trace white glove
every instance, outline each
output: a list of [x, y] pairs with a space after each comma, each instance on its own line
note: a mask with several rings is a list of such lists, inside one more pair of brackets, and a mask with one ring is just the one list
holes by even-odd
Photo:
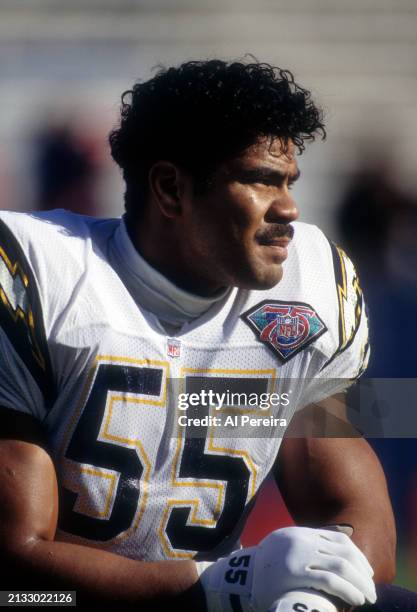
[[[231, 612], [234, 608], [233, 598], [240, 598], [240, 605], [244, 611], [264, 612], [286, 592], [308, 588], [319, 590], [339, 598], [351, 606], [361, 606], [367, 601], [374, 603], [376, 599], [375, 587], [372, 579], [373, 571], [365, 556], [345, 534], [326, 530], [301, 527], [289, 527], [272, 532], [262, 540], [258, 546], [239, 550], [205, 568], [200, 577], [201, 582], [206, 594], [208, 612]], [[203, 571], [204, 565], [197, 564], [199, 571]]]
[[309, 612], [338, 612], [341, 607], [337, 607], [322, 594], [317, 591], [311, 590], [300, 590], [296, 591], [292, 591], [284, 595], [269, 608], [268, 612], [292, 612], [296, 611]]

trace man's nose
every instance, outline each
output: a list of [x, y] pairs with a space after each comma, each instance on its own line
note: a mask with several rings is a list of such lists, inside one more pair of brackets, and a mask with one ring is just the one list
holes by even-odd
[[297, 220], [299, 216], [298, 208], [295, 200], [287, 189], [286, 193], [281, 195], [273, 200], [265, 216], [265, 222], [283, 222], [290, 223]]

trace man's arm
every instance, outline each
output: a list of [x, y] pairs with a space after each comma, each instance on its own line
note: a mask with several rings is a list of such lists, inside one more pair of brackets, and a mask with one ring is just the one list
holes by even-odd
[[34, 420], [27, 416], [16, 414], [16, 418], [2, 428], [0, 443], [0, 555], [2, 567], [1, 589], [76, 590], [79, 601], [116, 602], [126, 605], [143, 603], [140, 609], [154, 608], [158, 601], [174, 601], [185, 610], [204, 609], [204, 594], [199, 584], [195, 563], [190, 561], [141, 562], [89, 547], [55, 541], [58, 510], [58, 491], [55, 468], [50, 456], [42, 446], [42, 433]]
[[275, 475], [280, 490], [290, 512], [297, 524], [313, 527], [345, 523], [352, 525], [354, 532], [352, 539], [365, 554], [375, 571], [374, 582], [391, 582], [395, 574], [395, 555], [396, 539], [395, 524], [384, 473], [378, 460], [368, 443], [351, 428], [344, 417], [337, 414], [344, 402], [343, 396], [339, 395], [322, 402], [320, 406], [309, 407], [305, 414], [321, 409], [320, 434], [324, 436], [326, 429], [323, 414], [327, 416], [329, 436], [339, 435], [346, 437], [314, 437], [314, 422], [310, 420], [307, 428], [313, 435], [302, 437], [294, 437], [306, 424], [294, 423], [290, 436], [284, 438], [276, 464]]

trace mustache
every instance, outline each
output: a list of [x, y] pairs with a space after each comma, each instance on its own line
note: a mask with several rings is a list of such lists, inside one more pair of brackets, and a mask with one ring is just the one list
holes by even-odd
[[279, 238], [287, 238], [291, 241], [294, 235], [294, 227], [290, 224], [275, 224], [269, 226], [263, 230], [258, 230], [255, 236], [258, 241], [262, 243], [267, 243]]

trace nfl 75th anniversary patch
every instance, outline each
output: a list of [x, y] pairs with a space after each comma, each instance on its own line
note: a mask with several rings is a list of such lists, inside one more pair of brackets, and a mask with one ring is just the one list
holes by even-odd
[[276, 300], [266, 300], [261, 302], [241, 315], [242, 319], [248, 324], [255, 333], [256, 337], [275, 353], [283, 362], [287, 361], [327, 331], [327, 327], [314, 309], [306, 303], [298, 302], [287, 302]]

